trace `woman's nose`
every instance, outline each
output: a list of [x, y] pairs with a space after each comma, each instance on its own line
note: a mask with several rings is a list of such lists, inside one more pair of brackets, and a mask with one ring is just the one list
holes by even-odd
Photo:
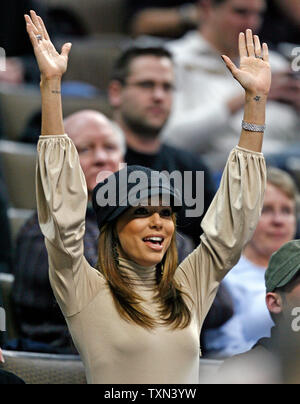
[[157, 213], [152, 214], [150, 218], [150, 226], [153, 227], [157, 227], [161, 228], [162, 226], [162, 220], [160, 214], [156, 212]]

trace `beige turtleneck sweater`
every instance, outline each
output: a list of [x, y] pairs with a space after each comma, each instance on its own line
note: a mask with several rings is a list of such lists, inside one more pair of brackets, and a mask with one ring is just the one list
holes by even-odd
[[[66, 320], [75, 344], [85, 365], [88, 383], [152, 384], [163, 383], [198, 383], [200, 346], [199, 339], [202, 324], [215, 296], [220, 281], [239, 259], [243, 246], [251, 237], [257, 223], [262, 206], [266, 176], [264, 159], [261, 153], [255, 153], [236, 147], [230, 154], [219, 189], [202, 223], [204, 232], [199, 246], [178, 268], [175, 275], [185, 291], [192, 297], [194, 305], [187, 299], [193, 318], [191, 324], [183, 330], [173, 330], [161, 324], [151, 331], [122, 319], [117, 312], [110, 292], [102, 275], [88, 264], [83, 254], [83, 237], [85, 229], [85, 216], [87, 201], [86, 185], [75, 147], [67, 135], [41, 136], [38, 146], [37, 196], [39, 219], [49, 256], [49, 276], [54, 293]], [[120, 266], [128, 275], [138, 292], [145, 300], [145, 308], [158, 320], [157, 306], [153, 301], [155, 268], [144, 268], [121, 258]]]

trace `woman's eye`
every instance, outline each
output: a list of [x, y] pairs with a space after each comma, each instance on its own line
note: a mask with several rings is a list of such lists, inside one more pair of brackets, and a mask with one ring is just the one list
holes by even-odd
[[171, 217], [172, 213], [173, 212], [169, 209], [163, 209], [160, 214], [162, 215], [160, 216], [167, 217]]
[[138, 208], [134, 211], [135, 216], [136, 215], [146, 215], [148, 214], [148, 210], [147, 209], [143, 207], [140, 207]]

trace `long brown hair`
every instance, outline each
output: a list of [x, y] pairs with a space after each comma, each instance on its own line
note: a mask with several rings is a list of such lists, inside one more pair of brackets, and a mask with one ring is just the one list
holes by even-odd
[[[122, 318], [135, 323], [146, 328], [155, 328], [156, 322], [142, 307], [143, 298], [134, 291], [129, 282], [126, 282], [126, 276], [119, 269], [117, 255], [118, 241], [116, 237], [115, 222], [105, 224], [101, 230], [99, 239], [98, 266], [99, 271], [103, 274], [106, 279], [112, 294], [117, 309]], [[191, 313], [183, 298], [183, 294], [174, 278], [175, 271], [178, 265], [178, 256], [176, 242], [176, 233], [174, 232], [170, 245], [164, 257], [163, 262], [157, 265], [156, 272], [156, 277], [157, 293], [155, 297], [160, 305], [160, 317], [163, 322], [174, 329], [179, 328], [183, 329], [189, 325], [191, 320]], [[173, 214], [173, 221], [176, 222], [175, 214]]]

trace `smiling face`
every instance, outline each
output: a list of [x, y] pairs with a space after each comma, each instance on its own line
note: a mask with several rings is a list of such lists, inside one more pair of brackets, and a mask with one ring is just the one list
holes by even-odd
[[120, 245], [119, 252], [120, 257], [131, 260], [137, 264], [143, 266], [148, 267], [156, 265], [162, 261], [164, 256], [170, 245], [175, 229], [175, 223], [171, 207], [166, 207], [160, 206], [156, 207], [152, 206], [138, 206], [129, 208], [118, 220], [116, 225], [116, 229]]
[[294, 238], [296, 227], [296, 205], [294, 200], [288, 197], [285, 193], [275, 186], [267, 182], [267, 184], [262, 214], [252, 239], [247, 248], [252, 250], [255, 254], [270, 258], [272, 254], [280, 248], [284, 244]]

